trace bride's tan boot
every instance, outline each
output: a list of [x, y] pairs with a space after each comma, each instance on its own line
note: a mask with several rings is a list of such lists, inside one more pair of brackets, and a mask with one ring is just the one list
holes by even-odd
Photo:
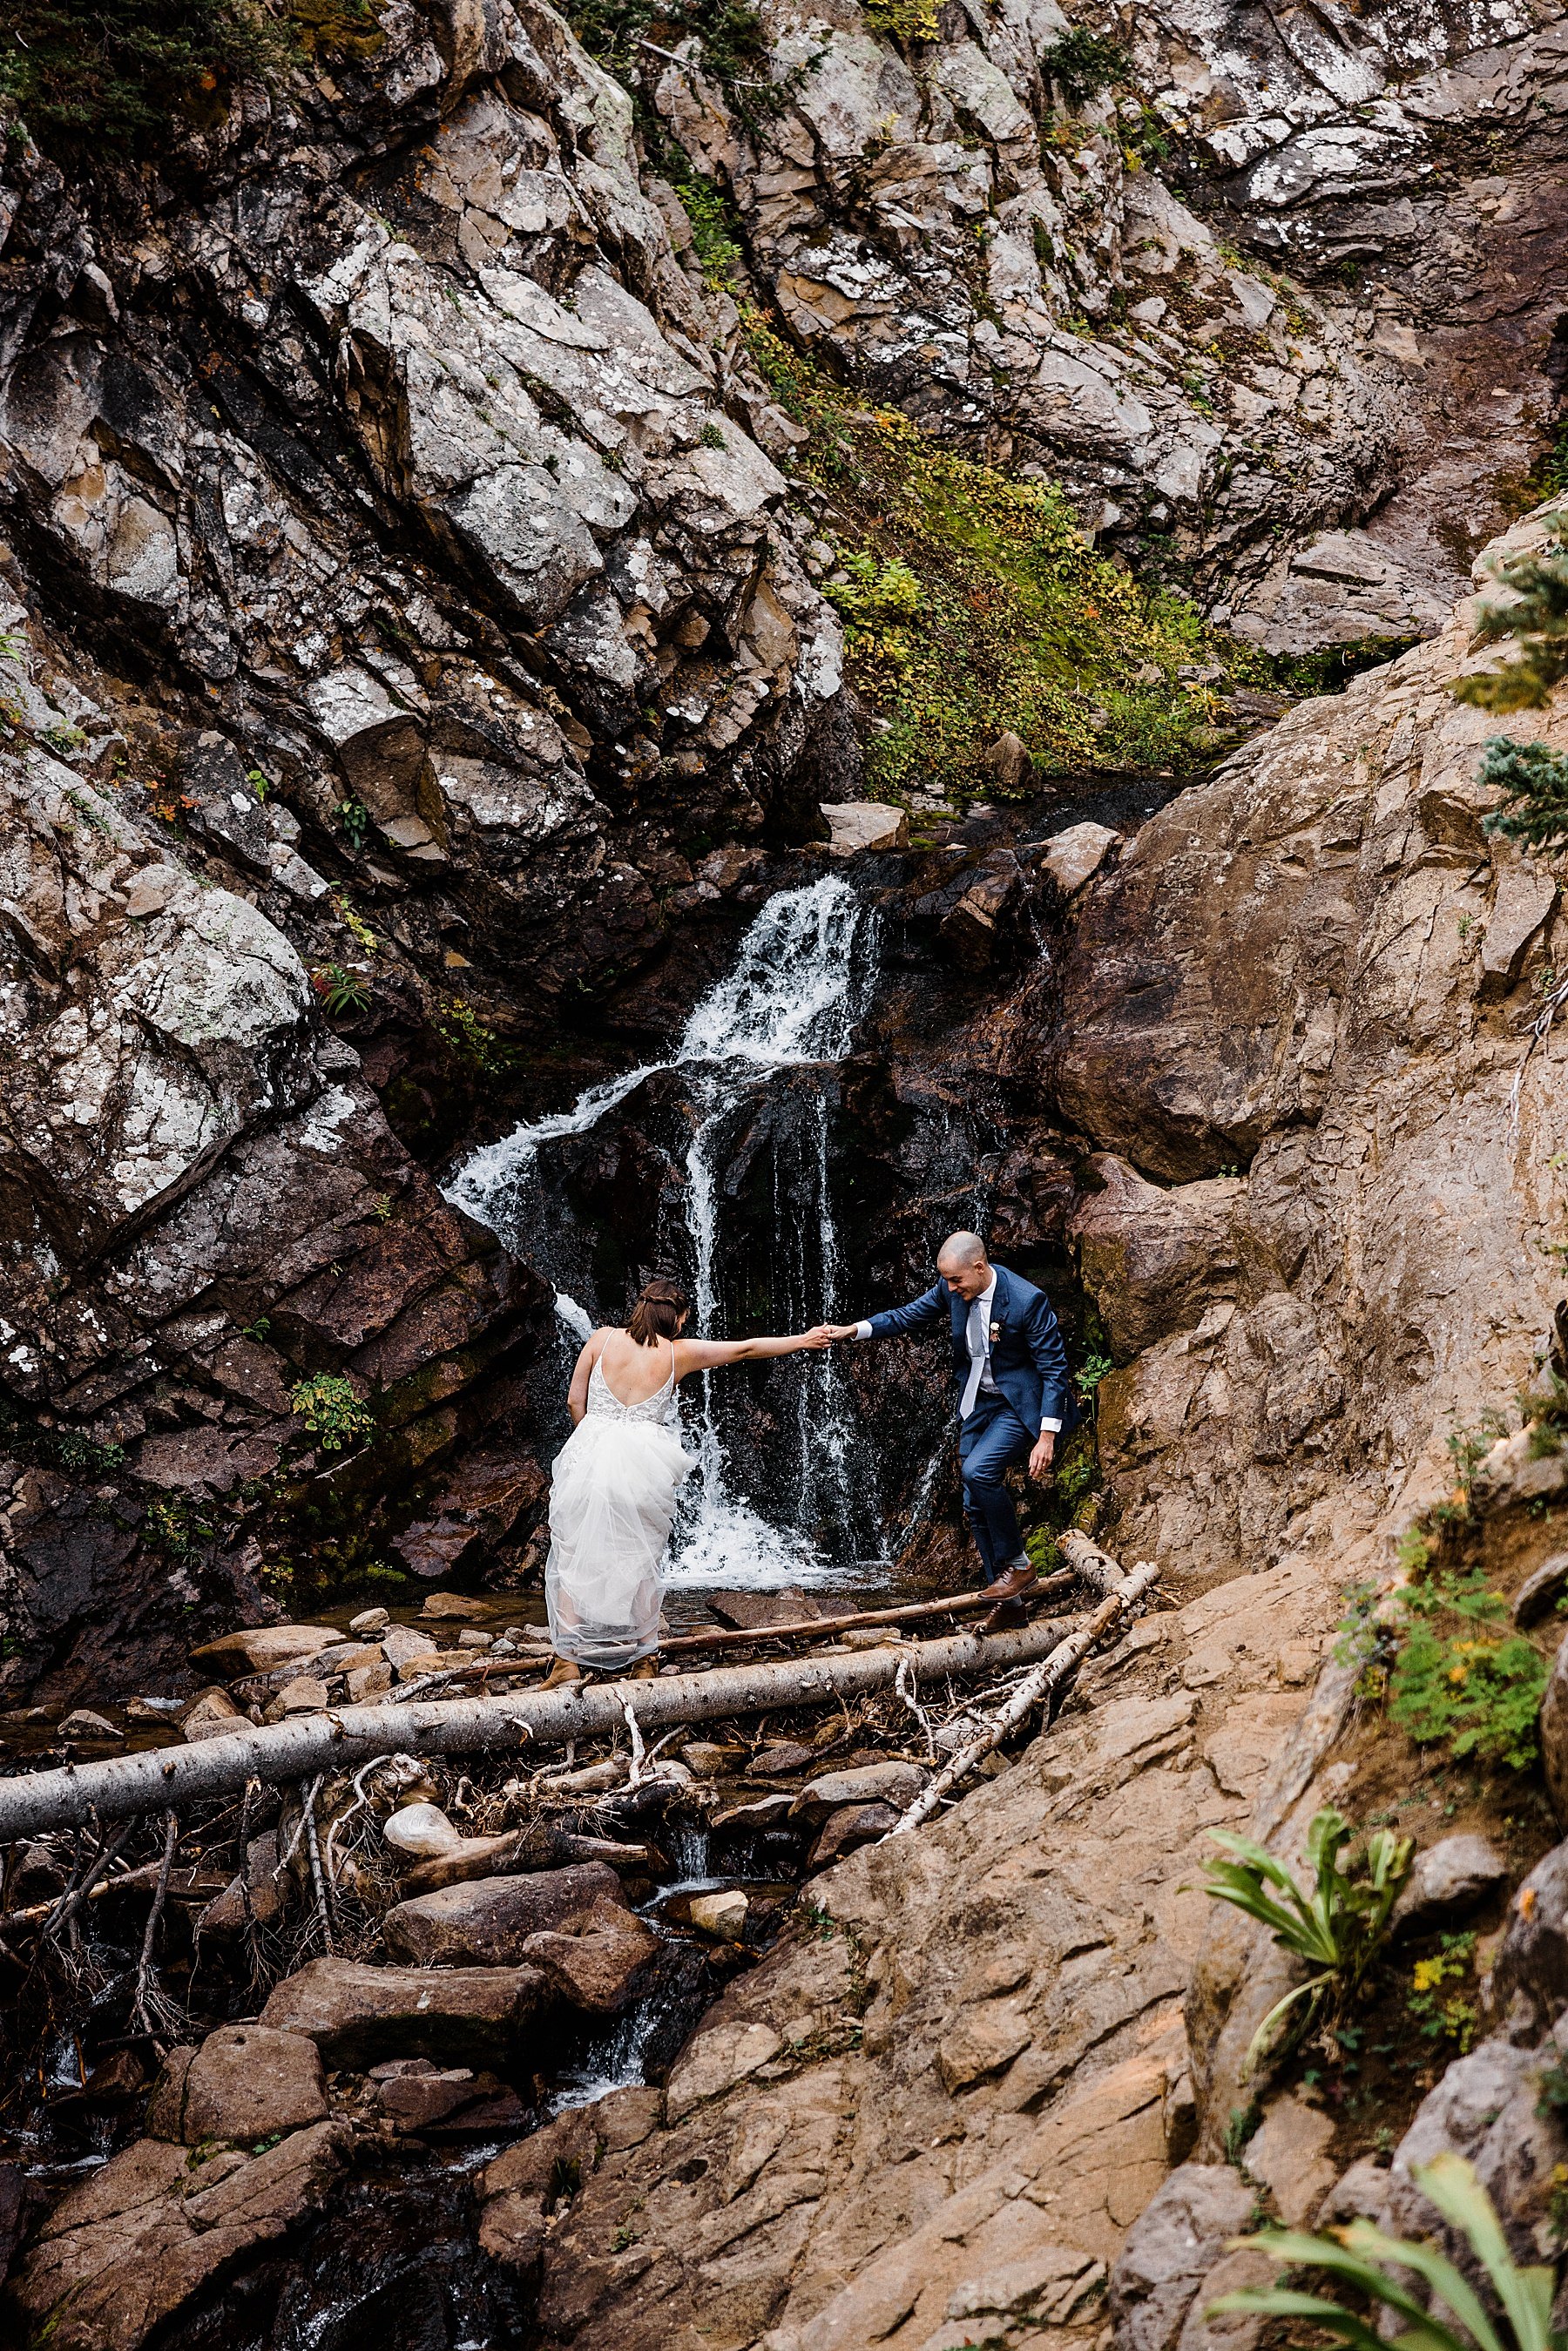
[[583, 1677], [580, 1668], [571, 1660], [557, 1656], [549, 1672], [538, 1687], [542, 1692], [580, 1683]]
[[654, 1678], [657, 1672], [656, 1657], [651, 1655], [637, 1661], [628, 1671], [623, 1678], [641, 1681]]

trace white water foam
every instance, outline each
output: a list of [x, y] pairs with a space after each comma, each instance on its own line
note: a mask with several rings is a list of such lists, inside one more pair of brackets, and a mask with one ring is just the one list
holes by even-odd
[[[780, 1071], [841, 1059], [849, 1049], [859, 1007], [854, 946], [863, 912], [843, 879], [831, 874], [805, 888], [780, 893], [765, 904], [742, 943], [734, 969], [695, 1005], [672, 1056], [587, 1090], [569, 1109], [525, 1125], [474, 1155], [447, 1186], [447, 1196], [522, 1257], [548, 1259], [549, 1217], [538, 1175], [540, 1152], [553, 1142], [586, 1134], [650, 1079], [677, 1071], [689, 1087], [695, 1120], [686, 1155], [685, 1220], [693, 1264], [694, 1329], [718, 1336], [722, 1152], [731, 1113], [754, 1099]], [[768, 1589], [790, 1582], [845, 1581], [844, 1564], [832, 1562], [796, 1527], [771, 1524], [739, 1493], [719, 1428], [713, 1375], [706, 1375], [692, 1431], [701, 1467], [688, 1483], [674, 1540], [668, 1583], [690, 1588], [723, 1583]], [[849, 1523], [853, 1416], [841, 1365], [823, 1353], [800, 1358], [798, 1514], [816, 1524], [830, 1517]], [[822, 1319], [836, 1319], [842, 1268], [829, 1185], [827, 1102], [818, 1096], [813, 1158], [815, 1211], [800, 1241], [818, 1249], [817, 1262], [799, 1286]], [[593, 1316], [562, 1288], [555, 1302], [563, 1325], [580, 1340], [593, 1328]]]

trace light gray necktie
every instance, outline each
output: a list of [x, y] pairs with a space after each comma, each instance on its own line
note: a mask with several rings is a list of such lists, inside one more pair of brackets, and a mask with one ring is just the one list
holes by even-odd
[[983, 1302], [977, 1299], [970, 1307], [967, 1328], [971, 1358], [968, 1377], [964, 1389], [959, 1408], [960, 1419], [967, 1418], [975, 1405], [985, 1364], [986, 1327]]

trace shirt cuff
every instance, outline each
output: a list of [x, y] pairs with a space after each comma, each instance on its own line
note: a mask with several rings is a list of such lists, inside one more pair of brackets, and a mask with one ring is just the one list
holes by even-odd
[[1059, 1433], [1062, 1424], [1059, 1418], [1042, 1418], [1040, 1425], [1041, 1433]]
[[869, 1339], [873, 1334], [870, 1320], [860, 1320], [854, 1327], [854, 1337], [858, 1340]]

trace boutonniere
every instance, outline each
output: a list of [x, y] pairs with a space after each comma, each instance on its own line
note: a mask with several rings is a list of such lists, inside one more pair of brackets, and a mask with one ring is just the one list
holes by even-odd
[[1001, 1325], [996, 1322], [992, 1322], [989, 1326], [989, 1338], [993, 1344], [999, 1340], [1001, 1333]]

